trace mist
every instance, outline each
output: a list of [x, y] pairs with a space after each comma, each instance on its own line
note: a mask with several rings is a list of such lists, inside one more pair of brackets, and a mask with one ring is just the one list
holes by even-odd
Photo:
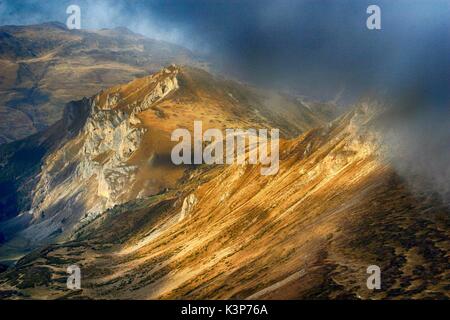
[[378, 124], [377, 129], [381, 134], [383, 150], [382, 155], [387, 162], [392, 165], [396, 172], [409, 186], [411, 191], [415, 193], [422, 193], [435, 194], [442, 200], [445, 205], [450, 206], [450, 102], [441, 104], [434, 99], [429, 99], [429, 95], [422, 92], [417, 87], [416, 91], [405, 92], [407, 95], [389, 99], [388, 110]]

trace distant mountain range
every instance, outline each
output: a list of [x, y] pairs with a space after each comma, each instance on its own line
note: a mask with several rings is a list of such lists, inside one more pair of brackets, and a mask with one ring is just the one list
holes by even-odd
[[107, 29], [97, 31], [77, 30], [68, 30], [65, 25], [56, 22], [29, 26], [6, 26], [0, 27], [0, 107], [0, 144], [23, 138], [46, 128], [61, 118], [64, 106], [67, 102], [80, 99], [117, 84], [124, 83], [137, 77], [147, 75], [171, 63], [186, 64], [196, 66], [206, 66], [202, 61], [189, 50], [166, 42], [153, 40], [134, 33], [125, 28]]

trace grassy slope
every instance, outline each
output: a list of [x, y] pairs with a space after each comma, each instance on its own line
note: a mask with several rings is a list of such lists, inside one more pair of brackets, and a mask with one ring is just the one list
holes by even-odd
[[[4, 296], [16, 297], [20, 294], [43, 298], [65, 297], [70, 298], [245, 298], [253, 295], [258, 298], [437, 298], [449, 297], [445, 281], [448, 277], [449, 227], [449, 210], [431, 193], [412, 194], [405, 183], [385, 164], [376, 159], [377, 149], [370, 132], [355, 130], [353, 122], [361, 111], [357, 111], [324, 128], [310, 131], [296, 139], [283, 142], [280, 173], [273, 177], [262, 177], [257, 166], [200, 167], [187, 172], [182, 184], [175, 190], [112, 209], [92, 224], [83, 228], [72, 242], [48, 247], [22, 259], [15, 269], [2, 273], [0, 283]], [[78, 263], [83, 269], [83, 291], [71, 293], [65, 289], [65, 268], [70, 263]], [[382, 270], [382, 290], [370, 293], [365, 286], [367, 265], [378, 264]], [[179, 214], [184, 197], [193, 192], [199, 201], [188, 217], [179, 222]]]

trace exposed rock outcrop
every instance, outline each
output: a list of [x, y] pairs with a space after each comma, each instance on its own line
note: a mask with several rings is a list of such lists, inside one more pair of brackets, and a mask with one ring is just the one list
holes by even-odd
[[[147, 130], [141, 123], [137, 115], [178, 88], [177, 77], [178, 69], [173, 66], [147, 78], [152, 87], [143, 99], [128, 105], [121, 92], [102, 92], [90, 99], [84, 99], [81, 105], [69, 104], [65, 112], [64, 121], [68, 128], [67, 141], [57, 150], [46, 158], [41, 170], [39, 181], [36, 187], [32, 201], [33, 225], [26, 231], [26, 235], [36, 240], [63, 233], [77, 226], [78, 222], [84, 223], [95, 218], [107, 209], [132, 199], [131, 190], [135, 181], [138, 166], [129, 163], [130, 158], [140, 146], [143, 137]], [[106, 99], [101, 98], [106, 95]]]
[[190, 194], [190, 195], [186, 197], [183, 201], [183, 202], [180, 214], [179, 221], [181, 221], [185, 219], [193, 210], [198, 201], [195, 195], [196, 194]]

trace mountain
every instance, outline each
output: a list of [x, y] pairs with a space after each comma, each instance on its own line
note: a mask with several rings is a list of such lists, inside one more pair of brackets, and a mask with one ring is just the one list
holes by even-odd
[[198, 66], [204, 65], [197, 56], [188, 50], [166, 42], [149, 39], [125, 28], [105, 29], [96, 31], [82, 30], [68, 30], [62, 23], [46, 23], [32, 26], [4, 26], [0, 27], [0, 105], [0, 144], [20, 139], [42, 130], [59, 120], [68, 101], [76, 100], [93, 95], [101, 90], [154, 72], [171, 63], [187, 64]]
[[[338, 116], [331, 105], [316, 104], [213, 76], [201, 69], [171, 65], [152, 75], [104, 90], [91, 97], [67, 104], [63, 119], [39, 134], [0, 147], [2, 223], [3, 245], [0, 250], [3, 259], [19, 260], [0, 274], [0, 296], [4, 298], [52, 298], [163, 299], [187, 298], [204, 299], [317, 299], [448, 298], [450, 205], [428, 190], [413, 190], [386, 159], [378, 123], [385, 113], [374, 101], [362, 101], [344, 114]], [[176, 128], [192, 128], [194, 120], [202, 120], [204, 128], [280, 128], [280, 161], [277, 175], [261, 175], [261, 164], [203, 165], [174, 166], [170, 161], [171, 133]], [[71, 291], [66, 288], [67, 266], [78, 264], [82, 271], [82, 290]], [[382, 271], [382, 290], [371, 291], [366, 286], [369, 265], [378, 265]], [[31, 247], [36, 249], [24, 255]]]
[[[172, 65], [150, 76], [137, 79], [125, 85], [119, 85], [103, 91], [92, 97], [69, 103], [61, 120], [47, 130], [24, 140], [0, 146], [0, 161], [2, 168], [0, 183], [2, 194], [0, 198], [1, 222], [15, 217], [23, 223], [24, 216], [31, 219], [20, 235], [20, 243], [25, 242], [25, 247], [65, 237], [81, 225], [88, 223], [106, 210], [132, 200], [157, 194], [167, 189], [176, 187], [186, 168], [173, 165], [170, 158], [170, 152], [175, 143], [171, 141], [171, 131], [181, 127], [191, 128], [195, 120], [203, 120], [203, 130], [210, 128], [280, 128], [282, 136], [291, 137], [326, 122], [330, 117], [332, 106], [319, 105], [316, 112], [294, 98], [271, 92], [263, 91], [235, 82], [216, 77], [200, 69]], [[3, 233], [5, 238], [17, 240], [7, 231], [15, 228], [8, 227]]]

